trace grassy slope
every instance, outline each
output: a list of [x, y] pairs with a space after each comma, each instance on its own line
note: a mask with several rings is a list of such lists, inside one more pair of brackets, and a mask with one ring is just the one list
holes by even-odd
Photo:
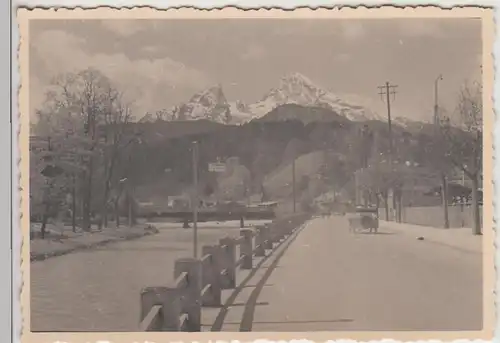
[[[292, 194], [292, 178], [293, 162], [289, 162], [280, 166], [274, 171], [266, 176], [264, 182], [264, 187], [271, 197], [276, 198], [281, 198], [290, 197]], [[309, 153], [300, 156], [296, 159], [295, 166], [295, 174], [297, 184], [302, 177], [306, 176], [313, 179], [319, 173], [320, 169], [324, 162], [323, 152], [319, 151]]]

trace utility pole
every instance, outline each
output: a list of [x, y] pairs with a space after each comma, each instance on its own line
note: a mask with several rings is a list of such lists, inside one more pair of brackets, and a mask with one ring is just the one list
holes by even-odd
[[[396, 91], [397, 85], [391, 85], [388, 81], [382, 86], [378, 86], [379, 90], [379, 94], [383, 101], [383, 97], [385, 94], [386, 98], [387, 107], [388, 125], [389, 147], [388, 162], [389, 166], [389, 170], [392, 171], [393, 167], [393, 144], [392, 131], [391, 108], [391, 102], [390, 95], [393, 94], [393, 100], [395, 100]], [[392, 193], [393, 201], [393, 208], [396, 209], [396, 201], [394, 189]]]
[[[132, 205], [131, 178], [132, 174], [130, 170], [129, 172], [130, 174], [126, 181], [126, 186], [128, 202], [127, 201], [128, 212], [127, 217], [128, 215], [128, 226], [132, 228]], [[132, 163], [132, 157], [130, 153], [128, 157], [129, 168], [131, 169]]]
[[360, 202], [359, 189], [359, 184], [358, 177], [359, 173], [358, 171], [360, 170], [355, 170], [354, 174], [355, 192], [355, 203], [356, 207]]
[[295, 155], [292, 164], [292, 182], [293, 200], [293, 213], [297, 212], [296, 211], [296, 170], [296, 158]]
[[[442, 202], [444, 218], [444, 228], [449, 228], [448, 200], [448, 188], [446, 175], [444, 171], [445, 170], [441, 170], [441, 190]], [[441, 74], [435, 79], [434, 86], [434, 124], [436, 136], [440, 134], [439, 130], [440, 122], [439, 114], [438, 97], [438, 87], [439, 81], [443, 81], [443, 77]]]
[[193, 198], [192, 202], [193, 218], [193, 255], [196, 260], [198, 253], [198, 229], [197, 225], [198, 215], [198, 142], [193, 142], [192, 150], [193, 178]]
[[74, 171], [72, 174], [72, 202], [71, 206], [72, 216], [72, 232], [76, 232], [76, 177]]
[[391, 102], [390, 95], [393, 95], [393, 100], [395, 100], [396, 91], [397, 85], [391, 85], [390, 82], [386, 82], [384, 86], [378, 86], [379, 90], [380, 90], [379, 95], [381, 95], [382, 101], [385, 94], [386, 98], [387, 108], [388, 124], [389, 146], [389, 162], [392, 166], [393, 143], [392, 134], [392, 130], [391, 107]]

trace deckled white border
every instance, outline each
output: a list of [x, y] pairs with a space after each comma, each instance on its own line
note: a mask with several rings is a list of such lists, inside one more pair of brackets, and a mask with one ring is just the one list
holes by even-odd
[[277, 0], [273, 1], [269, 0], [237, 0], [233, 1], [215, 0], [195, 0], [191, 1], [173, 0], [142, 0], [138, 1], [130, 0], [118, 0], [114, 1], [98, 0], [89, 1], [81, 0], [61, 0], [57, 1], [23, 0], [21, 1], [12, 1], [16, 6], [32, 7], [41, 6], [50, 7], [55, 6], [72, 7], [93, 8], [99, 6], [124, 7], [149, 6], [161, 9], [165, 9], [170, 7], [191, 6], [202, 8], [218, 8], [226, 6], [235, 6], [243, 8], [274, 7], [291, 9], [297, 7], [325, 7], [344, 5], [354, 6], [363, 5], [371, 6], [388, 5], [405, 6], [436, 5], [444, 8], [448, 8], [459, 5], [490, 6], [494, 6], [500, 2], [493, 0], [480, 1], [474, 0], [460, 0], [454, 1], [446, 0], [440, 1], [432, 0], [428, 1], [420, 0], [415, 1], [405, 0], [382, 1], [376, 0], [361, 1], [347, 0], [342, 1], [314, 0]]
[[[29, 7], [49, 7], [56, 6], [71, 7], [94, 8], [102, 5], [116, 7], [150, 6], [157, 8], [163, 8], [185, 6], [194, 6], [198, 8], [219, 8], [230, 5], [242, 8], [272, 7], [277, 8], [293, 8], [299, 6], [306, 6], [312, 8], [323, 6], [347, 5], [351, 6], [364, 5], [371, 6], [382, 5], [411, 6], [426, 5], [437, 5], [444, 8], [448, 8], [458, 5], [475, 5], [496, 6], [499, 1], [477, 1], [471, 0], [453, 1], [412, 1], [400, 0], [390, 3], [382, 1], [367, 1], [361, 2], [345, 0], [341, 3], [321, 0], [311, 1], [298, 0], [266, 1], [234, 1], [230, 2], [217, 0], [209, 1], [200, 0], [193, 3], [188, 3], [181, 1], [164, 1], [144, 0], [140, 1], [124, 0], [113, 2], [102, 0], [94, 0], [91, 4], [89, 1], [81, 2], [74, 0], [46, 1], [27, 0], [23, 1], [14, 1], [13, 8], [18, 6]], [[14, 340], [19, 339], [21, 321], [19, 307], [20, 309], [19, 297], [15, 294], [20, 290], [21, 282], [19, 272], [20, 258], [19, 254], [20, 250], [19, 219], [19, 195], [16, 191], [19, 185], [18, 180], [19, 174], [16, 162], [19, 160], [17, 137], [19, 132], [19, 121], [16, 115], [12, 115], [12, 140], [13, 157], [12, 172], [13, 192], [12, 196], [13, 226], [13, 252], [12, 260], [14, 268], [13, 292], [14, 296], [13, 303], [14, 310], [12, 322], [14, 326]], [[19, 77], [17, 61], [17, 49], [19, 41], [18, 28], [14, 17], [12, 27], [12, 114], [18, 113], [17, 96], [17, 89], [19, 85]], [[496, 80], [497, 70], [495, 58], [494, 65], [495, 78], [494, 89], [494, 103], [495, 113], [498, 109], [497, 96], [499, 91]], [[496, 195], [500, 189], [500, 185], [495, 184], [494, 191], [494, 219], [499, 218], [500, 212], [496, 205]], [[500, 143], [500, 128], [495, 119], [494, 138], [494, 148]], [[498, 173], [499, 163], [497, 163], [496, 154], [494, 149], [494, 181], [499, 177]], [[500, 48], [500, 40], [496, 37], [494, 52], [495, 57]], [[500, 263], [500, 252], [496, 251], [496, 264]], [[495, 332], [495, 339], [499, 338], [497, 333], [499, 326], [498, 320]], [[268, 340], [255, 340], [256, 343], [274, 342]], [[300, 343], [312, 342], [307, 340], [291, 340]], [[387, 339], [379, 341], [390, 343], [398, 341]], [[496, 9], [495, 14], [496, 23], [500, 10]], [[337, 340], [337, 342], [356, 342], [352, 340]], [[500, 237], [495, 237], [496, 245], [500, 243]], [[456, 340], [455, 342], [468, 342], [468, 340]], [[111, 341], [101, 340], [97, 342], [106, 343]], [[497, 274], [497, 280], [496, 289], [500, 281]], [[474, 340], [474, 342], [488, 342], [483, 340]], [[441, 342], [437, 340], [430, 340], [427, 342]], [[497, 294], [496, 303], [500, 300]], [[497, 27], [497, 36], [500, 31]], [[235, 340], [230, 343], [240, 342]], [[225, 341], [213, 341], [219, 343]]]

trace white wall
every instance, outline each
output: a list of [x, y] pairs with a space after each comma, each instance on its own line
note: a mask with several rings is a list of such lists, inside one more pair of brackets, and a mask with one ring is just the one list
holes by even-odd
[[[403, 211], [403, 222], [412, 224], [436, 227], [443, 227], [444, 216], [442, 207], [438, 206], [429, 207], [406, 207]], [[464, 206], [463, 209], [459, 206], [449, 206], [448, 211], [450, 226], [452, 228], [466, 227], [470, 228], [473, 226], [472, 207], [468, 206]], [[385, 220], [385, 208], [379, 208], [379, 216], [381, 220]], [[481, 223], [482, 221], [482, 210], [480, 206]]]

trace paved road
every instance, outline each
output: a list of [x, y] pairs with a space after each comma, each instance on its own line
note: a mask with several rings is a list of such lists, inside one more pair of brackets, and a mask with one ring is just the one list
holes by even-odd
[[[139, 322], [139, 296], [141, 288], [148, 286], [166, 286], [173, 278], [174, 261], [178, 258], [192, 256], [192, 230], [172, 229], [171, 224], [162, 226], [161, 222], [156, 225], [160, 230], [159, 234], [136, 240], [117, 243], [93, 250], [79, 252], [31, 264], [31, 331], [137, 331]], [[225, 235], [239, 236], [238, 226], [219, 228], [199, 228], [199, 248], [206, 244], [214, 244]]]
[[231, 308], [225, 319], [222, 331], [322, 331], [381, 330], [385, 331], [406, 330], [481, 330], [482, 324], [482, 257], [480, 252], [470, 252], [416, 239], [414, 235], [402, 234], [382, 227], [378, 235], [361, 234], [355, 235], [348, 232], [346, 220], [340, 216], [326, 219], [318, 218], [309, 223], [290, 245], [281, 258], [264, 264], [250, 284], [249, 289], [234, 302], [247, 304]]

